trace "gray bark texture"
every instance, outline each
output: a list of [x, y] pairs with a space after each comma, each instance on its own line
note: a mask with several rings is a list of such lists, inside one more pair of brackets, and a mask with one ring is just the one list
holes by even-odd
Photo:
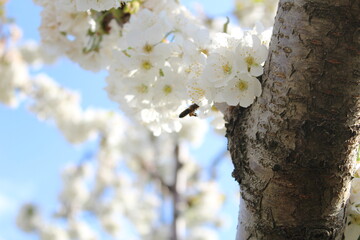
[[359, 144], [360, 130], [360, 0], [301, 0], [295, 1], [281, 0], [275, 21], [269, 54], [262, 79], [263, 93], [250, 108], [237, 107], [230, 109], [226, 117], [227, 125], [228, 146], [234, 165], [233, 177], [240, 183], [241, 195], [237, 240], [270, 240], [343, 239], [343, 234], [346, 216], [345, 209], [350, 189], [350, 183]]

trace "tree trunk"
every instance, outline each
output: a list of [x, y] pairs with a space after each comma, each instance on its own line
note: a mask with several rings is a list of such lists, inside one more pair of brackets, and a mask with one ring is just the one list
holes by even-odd
[[239, 107], [232, 109], [227, 118], [227, 128], [228, 146], [235, 167], [233, 175], [240, 184], [241, 196], [237, 240], [254, 240], [267, 239], [271, 240], [342, 239], [346, 214], [345, 208], [349, 194], [351, 178], [359, 144], [360, 127], [360, 0], [307, 0], [291, 1], [281, 0], [276, 18], [267, 62], [262, 80], [263, 92], [253, 105], [246, 109]]

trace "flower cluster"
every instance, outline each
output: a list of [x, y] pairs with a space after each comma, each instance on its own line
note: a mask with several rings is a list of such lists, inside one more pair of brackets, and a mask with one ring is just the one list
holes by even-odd
[[[43, 7], [41, 14], [42, 21], [39, 30], [42, 40], [42, 47], [50, 54], [57, 56], [65, 55], [74, 61], [79, 63], [84, 69], [98, 71], [107, 67], [111, 58], [112, 51], [115, 47], [120, 34], [120, 28], [119, 24], [123, 18], [125, 18], [123, 11], [101, 12], [100, 10], [120, 6], [120, 2], [115, 0], [111, 1], [77, 1], [63, 0], [49, 1], [39, 0], [35, 2]], [[100, 12], [86, 8], [91, 5], [94, 9], [98, 9]], [[119, 18], [114, 17], [115, 15]]]
[[143, 122], [158, 136], [163, 130], [167, 132], [180, 131], [181, 123], [177, 116], [192, 102], [201, 106], [199, 115], [204, 118], [213, 115], [221, 116], [213, 104], [224, 102], [230, 105], [248, 107], [261, 92], [261, 84], [256, 77], [262, 74], [262, 66], [267, 56], [267, 47], [262, 42], [259, 34], [248, 31], [241, 38], [222, 33], [214, 33], [207, 29], [178, 4], [164, 7], [158, 5], [156, 9], [148, 8], [146, 3], [138, 12], [132, 15], [129, 22], [124, 25], [120, 48], [114, 52], [113, 61], [110, 65], [107, 90], [111, 99], [120, 103], [121, 107], [131, 111], [131, 115], [135, 116]]
[[[144, 128], [132, 122], [127, 121], [116, 112], [94, 108], [82, 109], [79, 94], [59, 86], [54, 80], [45, 75], [31, 76], [28, 63], [38, 65], [46, 61], [40, 48], [32, 43], [18, 48], [14, 45], [11, 49], [1, 48], [3, 60], [15, 56], [14, 61], [0, 63], [0, 68], [6, 68], [10, 62], [12, 66], [8, 71], [8, 78], [0, 78], [0, 85], [6, 86], [1, 97], [12, 96], [13, 101], [1, 101], [8, 105], [18, 101], [20, 96], [29, 103], [29, 109], [42, 120], [53, 122], [70, 143], [80, 144], [93, 138], [98, 137], [98, 151], [91, 156], [77, 164], [70, 164], [64, 168], [62, 175], [63, 188], [59, 195], [59, 208], [53, 211], [54, 219], [48, 220], [34, 204], [26, 204], [21, 208], [17, 218], [17, 225], [26, 232], [35, 232], [42, 240], [53, 239], [57, 240], [74, 239], [99, 239], [99, 233], [105, 232], [113, 237], [151, 239], [169, 239], [171, 234], [171, 219], [164, 220], [159, 212], [163, 211], [162, 206], [171, 204], [172, 199], [171, 191], [181, 196], [179, 203], [180, 216], [175, 221], [188, 223], [183, 233], [192, 237], [204, 231], [212, 239], [216, 239], [217, 234], [209, 228], [208, 224], [219, 224], [219, 213], [223, 204], [222, 192], [214, 181], [200, 179], [200, 166], [196, 164], [184, 147], [186, 142], [201, 143], [206, 130], [206, 121], [198, 119], [191, 120], [185, 119], [181, 130], [176, 134], [163, 134], [156, 139]], [[13, 84], [18, 73], [26, 73], [21, 75], [21, 84]], [[124, 223], [133, 227], [133, 234], [123, 228]], [[176, 161], [181, 161], [181, 168], [177, 170]], [[95, 221], [88, 221], [88, 214], [94, 217]], [[210, 215], [206, 209], [213, 209]], [[209, 201], [209, 195], [213, 200]], [[98, 226], [95, 231], [94, 225]]]
[[21, 92], [27, 88], [27, 80], [29, 77], [29, 75], [26, 62], [23, 59], [21, 54], [15, 46], [15, 45], [21, 36], [21, 31], [16, 25], [8, 26], [10, 34], [9, 39], [1, 38], [1, 32], [0, 35], [0, 97], [0, 102], [9, 106], [16, 107], [21, 99]]
[[40, 1], [43, 6], [41, 32], [43, 44], [56, 52], [64, 53], [85, 68], [95, 71], [105, 68], [109, 72], [106, 89], [110, 98], [119, 104], [121, 109], [147, 126], [157, 136], [164, 132], [179, 132], [183, 124], [178, 115], [192, 103], [200, 105], [199, 117], [216, 119], [216, 128], [224, 128], [224, 122], [220, 123], [222, 115], [215, 107], [215, 103], [225, 103], [232, 106], [249, 107], [261, 93], [261, 85], [257, 77], [261, 76], [264, 62], [267, 56], [267, 42], [262, 31], [247, 31], [236, 36], [225, 33], [218, 33], [207, 28], [176, 1], [148, 0], [143, 2], [134, 1], [121, 5], [114, 5], [112, 1], [105, 1], [101, 7], [90, 1], [58, 1]]

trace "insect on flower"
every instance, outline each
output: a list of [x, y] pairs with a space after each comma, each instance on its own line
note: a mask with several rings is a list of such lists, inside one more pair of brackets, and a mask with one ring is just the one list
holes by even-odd
[[194, 103], [194, 104], [191, 105], [186, 109], [182, 112], [180, 113], [179, 118], [182, 118], [188, 115], [191, 116], [196, 116], [198, 115], [194, 112], [200, 107], [198, 105]]

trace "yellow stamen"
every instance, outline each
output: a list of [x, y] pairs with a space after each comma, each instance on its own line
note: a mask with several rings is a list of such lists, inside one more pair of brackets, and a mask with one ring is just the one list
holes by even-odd
[[142, 68], [146, 70], [148, 70], [152, 68], [153, 67], [151, 63], [148, 61], [146, 60], [142, 62]]
[[214, 105], [212, 105], [211, 108], [212, 111], [217, 112], [219, 111], [217, 107]]
[[138, 86], [137, 85], [136, 89], [139, 93], [144, 94], [148, 92], [148, 90], [149, 90], [147, 85], [143, 84], [142, 84]]
[[242, 80], [240, 80], [236, 85], [236, 86], [240, 91], [244, 91], [248, 89], [248, 83], [246, 81]]
[[166, 85], [163, 87], [163, 91], [165, 94], [166, 95], [170, 94], [172, 91], [172, 87], [170, 85]]
[[199, 52], [204, 54], [207, 55], [209, 54], [209, 50], [207, 49], [199, 49]]
[[149, 44], [145, 44], [143, 48], [143, 51], [146, 53], [151, 53], [153, 50], [153, 46]]
[[249, 67], [250, 66], [255, 65], [255, 59], [251, 56], [247, 56], [245, 59], [245, 61]]
[[228, 63], [222, 66], [222, 68], [224, 73], [227, 74], [231, 74], [232, 70], [232, 68]]

